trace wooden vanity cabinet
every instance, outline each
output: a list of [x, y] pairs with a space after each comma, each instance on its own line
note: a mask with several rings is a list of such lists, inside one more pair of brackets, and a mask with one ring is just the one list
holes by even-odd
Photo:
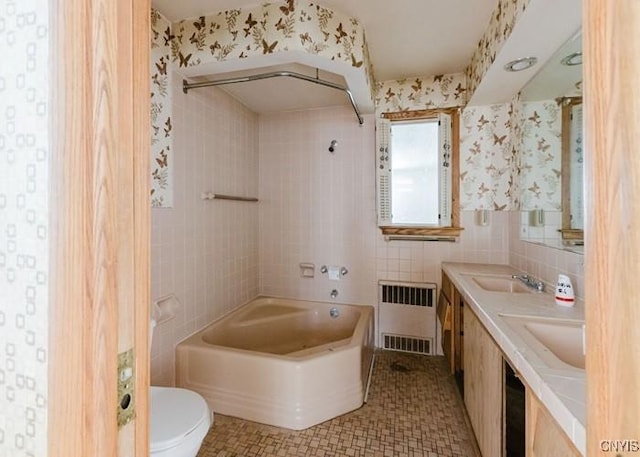
[[567, 436], [550, 414], [533, 393], [527, 387], [526, 394], [526, 457], [580, 457], [581, 455]]
[[[482, 457], [507, 457], [506, 446], [505, 400], [506, 402], [504, 357], [500, 349], [472, 309], [464, 304], [462, 297], [447, 275], [443, 271], [441, 291], [437, 310], [442, 332], [442, 343], [443, 351], [450, 365], [451, 373], [455, 375], [457, 383], [463, 382], [462, 388], [464, 403]], [[526, 400], [525, 404], [526, 426], [525, 436], [526, 457], [577, 457], [581, 455], [561, 428], [525, 383]]]
[[499, 348], [477, 317], [469, 307], [463, 307], [463, 318], [465, 353], [463, 361], [464, 369], [464, 402], [482, 457], [499, 457], [503, 455], [503, 394], [504, 390], [503, 375], [503, 361], [502, 354]]
[[443, 352], [449, 363], [451, 373], [461, 374], [463, 369], [462, 363], [463, 357], [463, 332], [462, 325], [463, 319], [461, 310], [463, 305], [463, 301], [461, 296], [447, 275], [443, 271], [442, 276], [441, 289], [438, 303], [437, 312], [441, 328], [441, 341]]

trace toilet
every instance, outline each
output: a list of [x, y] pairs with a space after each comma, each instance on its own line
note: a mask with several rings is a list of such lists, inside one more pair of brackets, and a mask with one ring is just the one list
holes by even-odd
[[[213, 414], [204, 398], [195, 392], [181, 388], [150, 386], [150, 457], [196, 457], [203, 441], [213, 421]], [[152, 318], [150, 332], [152, 336], [156, 323]]]
[[150, 453], [151, 457], [195, 457], [200, 449], [202, 442], [208, 431], [212, 422], [212, 415], [205, 400], [197, 393], [184, 389], [151, 386], [150, 410], [151, 414]]

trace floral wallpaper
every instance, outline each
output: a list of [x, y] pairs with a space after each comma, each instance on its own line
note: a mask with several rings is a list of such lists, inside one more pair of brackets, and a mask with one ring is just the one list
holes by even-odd
[[470, 63], [466, 71], [468, 95], [470, 98], [478, 87], [490, 66], [494, 61], [498, 52], [511, 33], [515, 24], [523, 11], [525, 10], [530, 0], [499, 0], [490, 20], [489, 25], [477, 46]]
[[376, 112], [379, 113], [464, 106], [466, 102], [466, 81], [464, 73], [450, 74], [410, 78], [380, 82], [376, 84], [376, 95], [375, 100]]
[[461, 210], [486, 209], [501, 211], [511, 209], [515, 187], [512, 172], [514, 157], [511, 135], [511, 104], [505, 104], [464, 108], [461, 118], [460, 143], [460, 187]]
[[156, 10], [151, 10], [151, 60], [150, 64], [151, 90], [151, 178], [151, 207], [173, 207], [172, 163], [173, 159], [172, 150], [173, 129], [171, 115], [171, 58], [172, 38], [170, 22]]
[[521, 124], [522, 128], [520, 152], [521, 210], [542, 209], [546, 211], [559, 211], [561, 207], [561, 140], [562, 122], [561, 107], [553, 100], [534, 102], [527, 102], [522, 104]]
[[522, 119], [523, 121], [521, 96], [519, 92], [511, 99], [509, 114], [511, 146], [511, 154], [512, 158], [511, 163], [511, 209], [515, 210], [519, 210], [521, 205], [521, 159], [520, 148], [522, 144]]
[[243, 59], [290, 51], [302, 51], [308, 54], [320, 56], [333, 61], [341, 61], [353, 67], [363, 69], [369, 88], [373, 90], [373, 75], [363, 28], [357, 19], [347, 17], [313, 2], [303, 2], [296, 0], [270, 2], [252, 9], [234, 9], [175, 23], [172, 29], [172, 59], [180, 68], [184, 68], [233, 59]]

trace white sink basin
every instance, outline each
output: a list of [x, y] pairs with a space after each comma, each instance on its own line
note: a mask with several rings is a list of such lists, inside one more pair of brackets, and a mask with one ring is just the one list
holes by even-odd
[[533, 290], [524, 285], [521, 281], [509, 277], [493, 276], [473, 276], [472, 279], [478, 286], [485, 290], [493, 292], [522, 293], [531, 293]]
[[550, 366], [556, 368], [566, 368], [567, 365], [581, 370], [585, 370], [584, 339], [584, 323], [581, 321], [527, 316], [501, 315], [502, 319], [517, 332], [541, 359]]

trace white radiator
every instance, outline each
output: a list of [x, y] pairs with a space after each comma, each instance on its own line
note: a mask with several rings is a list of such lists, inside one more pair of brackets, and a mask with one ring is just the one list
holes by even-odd
[[437, 338], [436, 309], [437, 296], [435, 283], [424, 283], [379, 281], [379, 310], [378, 315], [379, 345], [384, 349], [407, 352], [435, 355], [437, 351], [436, 342]]

